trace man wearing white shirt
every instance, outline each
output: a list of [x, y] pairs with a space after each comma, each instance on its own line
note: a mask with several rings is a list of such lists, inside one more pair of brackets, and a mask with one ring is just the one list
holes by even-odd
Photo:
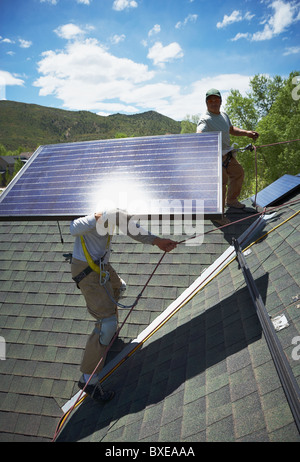
[[[80, 368], [83, 374], [78, 383], [79, 388], [85, 388], [86, 393], [98, 401], [107, 401], [113, 398], [114, 394], [112, 391], [104, 391], [98, 382], [98, 375], [103, 367], [105, 359], [105, 352], [117, 329], [118, 319], [117, 301], [119, 297], [122, 280], [113, 269], [109, 263], [109, 259], [111, 248], [111, 241], [114, 225], [118, 226], [124, 234], [128, 234], [132, 238], [141, 243], [158, 246], [160, 250], [168, 252], [174, 249], [177, 244], [174, 240], [157, 237], [146, 231], [136, 223], [132, 224], [132, 218], [125, 212], [118, 209], [108, 212], [101, 212], [73, 220], [70, 226], [70, 231], [75, 239], [71, 270], [73, 278], [85, 298], [88, 311], [96, 320], [95, 327], [87, 342]], [[100, 275], [92, 269], [93, 263], [99, 264], [108, 279], [100, 284]], [[94, 375], [91, 377], [101, 357], [103, 358]], [[88, 259], [92, 260], [88, 264]]]

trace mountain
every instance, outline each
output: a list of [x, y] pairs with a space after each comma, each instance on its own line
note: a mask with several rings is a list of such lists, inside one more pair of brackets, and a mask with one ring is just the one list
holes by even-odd
[[0, 104], [0, 144], [4, 145], [7, 150], [15, 150], [21, 146], [26, 150], [34, 150], [40, 145], [101, 139], [109, 139], [120, 137], [163, 135], [167, 133], [178, 134], [181, 130], [181, 123], [154, 111], [131, 115], [116, 114], [108, 116], [102, 116], [86, 111], [70, 111], [31, 104], [2, 100]]

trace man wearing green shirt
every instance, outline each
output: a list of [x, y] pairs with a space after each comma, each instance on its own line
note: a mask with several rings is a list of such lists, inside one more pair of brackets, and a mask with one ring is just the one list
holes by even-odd
[[[254, 131], [250, 131], [241, 129], [232, 125], [228, 115], [224, 112], [220, 111], [222, 100], [221, 93], [216, 89], [212, 88], [206, 92], [206, 99], [207, 111], [199, 120], [197, 128], [197, 133], [213, 131], [221, 131], [222, 135], [222, 177], [223, 199], [223, 214], [224, 214], [225, 203], [228, 207], [243, 208], [246, 206], [237, 200], [241, 190], [244, 177], [244, 170], [235, 157], [234, 150], [230, 144], [230, 135], [237, 136], [246, 136], [254, 140], [258, 138], [259, 134]], [[221, 225], [230, 224], [228, 218], [223, 215], [221, 219], [216, 221]]]

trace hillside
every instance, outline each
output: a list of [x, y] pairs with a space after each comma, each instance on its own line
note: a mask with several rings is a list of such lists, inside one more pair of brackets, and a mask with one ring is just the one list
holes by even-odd
[[169, 133], [181, 133], [181, 123], [153, 111], [131, 115], [116, 114], [108, 116], [100, 116], [87, 111], [70, 111], [36, 105], [3, 100], [0, 104], [0, 144], [4, 145], [7, 150], [16, 150], [20, 146], [29, 151], [34, 150], [40, 145], [67, 142], [84, 141], [98, 139], [113, 139], [121, 133], [127, 136], [144, 136], [159, 135]]

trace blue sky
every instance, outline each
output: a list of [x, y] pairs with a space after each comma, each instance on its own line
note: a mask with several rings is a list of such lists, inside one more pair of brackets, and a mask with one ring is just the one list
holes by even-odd
[[0, 0], [0, 99], [31, 103], [71, 110], [87, 110], [103, 115], [118, 113], [132, 114], [153, 110], [180, 121], [187, 115], [201, 114], [205, 109], [204, 95], [208, 88], [216, 87], [222, 91], [224, 101], [231, 88], [239, 89], [243, 95], [249, 88], [249, 79], [256, 74], [289, 76], [290, 71], [299, 71], [300, 53], [300, 0], [247, 0], [242, 2], [221, 0]]

